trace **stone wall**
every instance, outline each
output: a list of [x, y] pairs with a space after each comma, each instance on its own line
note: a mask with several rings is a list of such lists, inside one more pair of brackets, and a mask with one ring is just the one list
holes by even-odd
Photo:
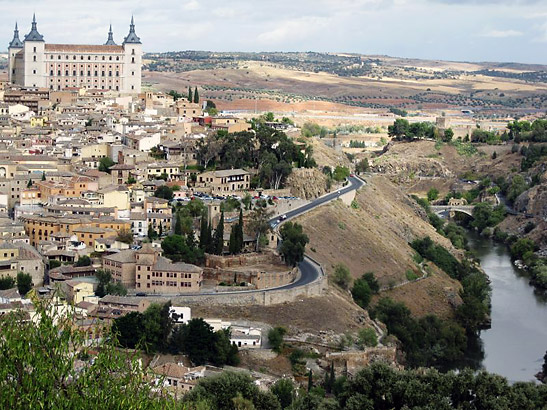
[[282, 286], [291, 283], [297, 278], [298, 272], [297, 267], [291, 270], [284, 266], [280, 266], [280, 269], [275, 271], [271, 270], [265, 270], [249, 268], [241, 269], [236, 268], [232, 269], [215, 269], [207, 268], [204, 272], [204, 279], [215, 281], [217, 284], [223, 282], [227, 284], [231, 284], [235, 283], [239, 284], [243, 282], [250, 284], [256, 289], [264, 289]]
[[224, 269], [225, 268], [257, 265], [264, 264], [277, 264], [281, 263], [280, 256], [271, 251], [265, 251], [261, 253], [246, 253], [238, 255], [226, 256], [214, 255], [206, 254], [205, 266], [208, 268]]
[[396, 355], [397, 351], [395, 347], [375, 347], [373, 348], [367, 348], [363, 351], [353, 351], [341, 352], [327, 353], [326, 359], [334, 363], [335, 370], [354, 375], [361, 369], [368, 366], [370, 363], [380, 361], [388, 363], [396, 363]]
[[214, 305], [244, 306], [253, 305], [261, 305], [265, 306], [297, 301], [303, 298], [318, 296], [323, 295], [326, 291], [328, 287], [328, 281], [326, 275], [321, 275], [316, 281], [300, 287], [290, 288], [250, 291], [241, 291], [236, 294], [201, 294], [181, 296], [163, 297], [158, 297], [150, 296], [146, 299], [152, 302], [163, 303], [170, 299], [174, 306], [188, 306], [205, 304]]

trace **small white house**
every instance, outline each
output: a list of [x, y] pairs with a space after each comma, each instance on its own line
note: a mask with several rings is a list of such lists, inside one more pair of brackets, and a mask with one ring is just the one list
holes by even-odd
[[191, 319], [191, 308], [189, 307], [176, 307], [172, 306], [170, 309], [170, 315], [174, 322], [178, 324], [187, 324]]

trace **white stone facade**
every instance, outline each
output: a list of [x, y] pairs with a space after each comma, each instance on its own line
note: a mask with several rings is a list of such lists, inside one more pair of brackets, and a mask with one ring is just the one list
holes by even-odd
[[20, 42], [17, 26], [15, 30], [14, 37], [9, 46], [9, 82], [25, 87], [40, 88], [47, 88], [51, 90], [63, 90], [69, 88], [79, 88], [109, 90], [127, 94], [141, 93], [142, 44], [136, 35], [133, 20], [131, 22], [129, 35], [125, 37], [123, 45], [115, 45], [111, 30], [106, 45], [89, 45], [47, 44], [37, 30], [37, 25], [34, 18], [30, 33], [26, 35], [24, 40]]

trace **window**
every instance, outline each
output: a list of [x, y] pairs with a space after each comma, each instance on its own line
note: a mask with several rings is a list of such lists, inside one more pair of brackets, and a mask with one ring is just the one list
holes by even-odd
[[76, 60], [76, 56], [74, 54], [73, 59], [74, 60]]
[[36, 70], [33, 70], [33, 74], [36, 74]]
[[36, 53], [37, 49], [36, 47], [33, 47], [33, 52]]
[[135, 63], [135, 59], [136, 58], [132, 57], [132, 61], [130, 62]]
[[37, 57], [35, 56], [33, 56], [33, 61], [36, 62], [37, 61]]
[[105, 61], [105, 56], [102, 56], [102, 60]]
[[58, 58], [58, 60], [61, 60], [61, 55], [59, 55]]
[[50, 70], [50, 76], [53, 76], [54, 75], [54, 71], [52, 70]]
[[69, 75], [69, 71], [67, 69], [65, 72], [65, 76], [68, 76]]

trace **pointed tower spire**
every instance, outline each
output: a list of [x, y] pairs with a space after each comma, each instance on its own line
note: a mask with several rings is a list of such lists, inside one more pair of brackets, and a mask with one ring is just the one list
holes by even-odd
[[108, 35], [108, 39], [105, 45], [117, 45], [114, 40], [113, 37], [112, 25], [110, 24], [109, 32]]
[[131, 20], [130, 29], [129, 33], [127, 37], [125, 37], [123, 45], [124, 44], [131, 44], [129, 43], [136, 44], [141, 44], [140, 38], [136, 35], [135, 30], [134, 17], [132, 16]]
[[23, 46], [24, 46], [19, 37], [19, 33], [18, 26], [17, 22], [15, 23], [14, 36], [12, 40], [9, 45], [9, 48], [23, 48]]
[[25, 41], [44, 41], [43, 36], [38, 32], [37, 28], [37, 24], [35, 14], [33, 14], [33, 18], [31, 30], [25, 37]]

